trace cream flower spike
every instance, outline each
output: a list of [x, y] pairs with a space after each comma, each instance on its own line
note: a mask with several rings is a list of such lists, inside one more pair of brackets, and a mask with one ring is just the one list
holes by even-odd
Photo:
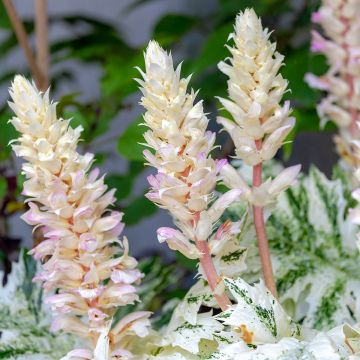
[[[283, 63], [284, 57], [276, 51], [276, 45], [269, 40], [270, 34], [267, 29], [263, 30], [261, 22], [253, 10], [247, 9], [236, 17], [235, 32], [228, 37], [234, 41], [235, 47], [227, 47], [232, 55], [228, 62], [220, 62], [218, 66], [221, 71], [229, 77], [228, 84], [229, 99], [219, 98], [220, 102], [233, 118], [218, 117], [218, 121], [230, 135], [234, 142], [235, 146], [236, 157], [242, 160], [250, 166], [256, 166], [274, 157], [286, 137], [295, 125], [295, 119], [290, 116], [291, 109], [288, 101], [280, 105], [281, 99], [287, 88], [287, 82], [278, 72]], [[244, 186], [244, 182], [229, 164], [223, 167], [221, 174], [226, 185], [235, 188], [236, 184], [243, 190], [242, 196], [255, 205], [264, 206], [274, 201], [279, 192], [292, 184], [300, 170], [299, 166], [288, 168], [281, 178], [274, 179], [274, 184], [267, 182], [261, 185], [260, 196]], [[278, 184], [280, 179], [282, 184], [279, 188]]]
[[[220, 280], [212, 261], [208, 241], [214, 226], [218, 221], [225, 209], [230, 203], [239, 198], [241, 191], [237, 189], [229, 191], [211, 205], [218, 172], [226, 164], [226, 160], [214, 161], [209, 154], [215, 144], [215, 134], [206, 130], [209, 121], [204, 113], [201, 101], [194, 103], [196, 94], [193, 90], [186, 92], [191, 77], [181, 78], [181, 65], [174, 69], [172, 57], [155, 42], [151, 40], [145, 54], [145, 72], [141, 72], [143, 80], [137, 80], [141, 86], [142, 96], [141, 103], [146, 110], [144, 117], [145, 124], [149, 129], [144, 135], [147, 145], [151, 150], [144, 150], [144, 156], [149, 164], [157, 169], [157, 174], [147, 177], [152, 190], [146, 195], [149, 199], [170, 212], [174, 219], [178, 229], [166, 228], [158, 228], [158, 238], [160, 242], [166, 242], [171, 249], [179, 251], [189, 258], [194, 259], [200, 258], [201, 269], [214, 292]], [[224, 310], [230, 302], [224, 294], [215, 294], [219, 304]], [[224, 238], [219, 240], [225, 240], [226, 235], [224, 231]]]
[[357, 150], [353, 145], [353, 140], [360, 141], [360, 132], [358, 126], [360, 106], [360, 94], [359, 90], [360, 82], [360, 39], [359, 35], [360, 27], [359, 21], [360, 13], [360, 8], [358, 0], [323, 0], [321, 6], [318, 11], [312, 14], [312, 21], [322, 27], [325, 36], [320, 35], [317, 31], [313, 31], [311, 50], [325, 55], [329, 66], [328, 72], [321, 76], [316, 76], [312, 74], [306, 74], [305, 79], [311, 87], [325, 91], [328, 95], [316, 106], [323, 126], [329, 119], [339, 127], [339, 135], [335, 137], [335, 141], [339, 155], [351, 166], [360, 166], [360, 159]]
[[136, 331], [149, 325], [149, 313], [145, 312], [134, 313], [122, 320], [127, 322], [126, 326], [119, 327], [111, 327], [113, 316], [117, 307], [138, 302], [135, 285], [141, 280], [142, 275], [136, 267], [137, 261], [128, 255], [128, 244], [126, 238], [122, 241], [118, 239], [125, 225], [121, 222], [122, 214], [108, 209], [114, 201], [114, 190], [106, 192], [107, 188], [97, 169], [93, 170], [89, 173], [93, 158], [92, 154], [80, 155], [76, 150], [82, 128], [72, 129], [69, 125], [70, 121], [56, 118], [56, 104], [49, 101], [49, 92], [42, 94], [22, 76], [16, 76], [10, 90], [13, 102], [9, 104], [16, 114], [10, 121], [21, 135], [12, 146], [17, 155], [26, 159], [22, 168], [26, 178], [23, 194], [29, 197], [29, 211], [22, 217], [28, 224], [41, 228], [44, 240], [31, 251], [35, 258], [42, 261], [42, 271], [34, 280], [41, 281], [46, 292], [58, 290], [44, 300], [58, 316], [52, 324], [52, 331], [61, 330], [88, 339], [89, 349], [76, 349], [68, 354], [64, 359], [72, 360], [79, 359], [109, 360], [118, 359], [118, 352], [129, 352], [126, 348], [131, 336], [144, 336], [144, 331]]
[[283, 64], [284, 57], [276, 51], [276, 45], [269, 40], [270, 34], [267, 29], [263, 29], [261, 21], [252, 9], [247, 9], [236, 17], [234, 32], [229, 37], [234, 43], [234, 47], [227, 46], [232, 56], [226, 62], [222, 61], [218, 65], [219, 69], [229, 78], [228, 83], [229, 99], [218, 98], [222, 105], [228, 111], [232, 119], [218, 116], [218, 121], [230, 135], [234, 143], [236, 156], [247, 164], [253, 167], [253, 186], [250, 188], [230, 164], [226, 164], [221, 170], [221, 175], [224, 183], [232, 189], [242, 189], [242, 197], [247, 200], [253, 205], [254, 221], [257, 233], [264, 274], [265, 282], [274, 295], [276, 294], [264, 224], [263, 207], [274, 201], [279, 193], [289, 187], [295, 180], [300, 170], [300, 166], [294, 166], [286, 169], [273, 180], [269, 179], [263, 183], [262, 174], [262, 163], [274, 157], [295, 124], [295, 119], [289, 115], [291, 111], [289, 101], [280, 106], [280, 102], [287, 89], [288, 83], [278, 71]]

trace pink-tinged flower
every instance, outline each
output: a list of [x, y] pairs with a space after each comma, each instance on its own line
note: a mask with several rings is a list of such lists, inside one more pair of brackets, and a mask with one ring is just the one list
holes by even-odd
[[[208, 155], [215, 143], [215, 134], [206, 130], [208, 120], [203, 110], [203, 106], [201, 101], [194, 104], [196, 92], [186, 92], [190, 78], [180, 79], [180, 68], [174, 69], [171, 55], [167, 54], [158, 44], [151, 41], [145, 54], [146, 72], [140, 71], [143, 79], [139, 81], [143, 95], [141, 103], [147, 111], [144, 116], [145, 123], [149, 128], [144, 137], [147, 143], [156, 152], [144, 151], [144, 155], [149, 164], [157, 169], [157, 174], [147, 177], [152, 190], [146, 195], [150, 200], [170, 211], [174, 217], [183, 222], [187, 222], [196, 219], [197, 213], [206, 210], [211, 200], [211, 194], [216, 186], [217, 174], [226, 163], [226, 160], [215, 161]], [[194, 239], [184, 240], [176, 236], [170, 240], [169, 236], [166, 242], [174, 248], [186, 252], [190, 251], [194, 257], [191, 244]], [[167, 92], [171, 89], [171, 95]]]
[[329, 90], [330, 86], [329, 82], [326, 78], [322, 77], [315, 76], [315, 75], [310, 73], [306, 73], [304, 79], [309, 86], [316, 89], [323, 90]]
[[271, 183], [268, 190], [269, 194], [274, 197], [276, 195], [285, 190], [290, 186], [291, 186], [296, 179], [301, 169], [301, 165], [296, 165], [287, 168], [282, 171]]
[[[200, 258], [200, 263], [204, 256], [212, 256], [197, 249], [199, 236], [204, 245], [211, 233], [213, 226], [212, 220], [216, 222], [218, 218], [211, 219], [207, 212], [212, 201], [215, 187], [218, 180], [217, 176], [222, 167], [226, 166], [226, 160], [214, 161], [210, 155], [215, 143], [215, 134], [207, 129], [208, 119], [203, 110], [203, 101], [195, 102], [197, 91], [186, 91], [191, 77], [181, 78], [181, 65], [174, 69], [172, 57], [155, 42], [151, 40], [145, 53], [145, 72], [139, 70], [142, 78], [137, 80], [142, 93], [141, 104], [146, 110], [144, 117], [145, 124], [149, 129], [144, 136], [146, 143], [152, 150], [145, 150], [143, 153], [147, 163], [157, 170], [157, 174], [147, 177], [151, 188], [146, 197], [159, 206], [168, 210], [175, 220], [179, 230], [164, 228], [158, 229], [158, 238], [160, 242], [166, 242], [171, 249], [179, 251], [187, 257], [193, 259]], [[217, 283], [218, 279], [211, 281], [212, 286]], [[211, 264], [211, 258], [206, 264]], [[227, 306], [226, 300], [222, 305]], [[214, 271], [211, 276], [216, 277]]]
[[185, 256], [191, 259], [195, 259], [199, 257], [199, 252], [194, 244], [193, 244], [185, 237], [183, 233], [178, 230], [170, 228], [162, 227], [157, 230], [157, 236], [160, 243], [165, 242], [167, 243], [170, 249], [179, 251]]
[[213, 223], [217, 222], [222, 215], [226, 208], [235, 201], [240, 198], [241, 193], [241, 189], [232, 189], [219, 197], [210, 208], [209, 211], [209, 215]]
[[150, 322], [149, 318], [152, 313], [145, 311], [139, 311], [130, 314], [122, 318], [118, 323], [111, 331], [112, 336], [114, 336], [117, 341], [116, 342], [120, 341], [121, 339], [130, 334], [135, 334], [140, 337], [145, 337], [148, 333], [149, 322]]
[[318, 11], [313, 13], [312, 21], [321, 25], [321, 34], [316, 31], [312, 31], [312, 41], [311, 50], [325, 54], [329, 67], [328, 71], [320, 77], [307, 73], [305, 79], [311, 87], [326, 91], [326, 95], [317, 107], [322, 127], [328, 121], [332, 121], [338, 126], [340, 131], [335, 141], [339, 155], [351, 166], [359, 166], [359, 158], [353, 150], [352, 141], [358, 139], [360, 133], [356, 125], [359, 120], [359, 113], [360, 93], [357, 89], [359, 81], [360, 68], [359, 64], [360, 44], [358, 40], [359, 28], [358, 21], [360, 14], [360, 6], [354, 5], [356, 1], [345, 0], [337, 1], [327, 1], [323, 0]]
[[60, 360], [92, 360], [92, 353], [90, 350], [86, 349], [75, 349], [71, 351], [65, 356]]
[[107, 191], [107, 187], [104, 183], [104, 177], [99, 177], [99, 169], [90, 170], [94, 156], [90, 154], [81, 155], [76, 150], [82, 129], [70, 127], [70, 121], [56, 118], [56, 104], [49, 101], [49, 93], [42, 94], [32, 85], [21, 76], [16, 76], [10, 90], [13, 103], [9, 104], [16, 114], [10, 121], [19, 132], [19, 138], [13, 142], [13, 148], [17, 155], [26, 158], [22, 168], [25, 175], [24, 192], [29, 198], [29, 209], [22, 218], [31, 225], [41, 227], [45, 240], [29, 252], [37, 259], [42, 260], [42, 270], [33, 280], [42, 282], [46, 291], [58, 291], [55, 295], [47, 296], [46, 300], [55, 314], [62, 314], [54, 320], [50, 330], [68, 332], [84, 338], [89, 341], [89, 350], [77, 349], [69, 353], [63, 360], [111, 360], [110, 353], [122, 348], [125, 352], [131, 337], [126, 338], [128, 342], [119, 344], [109, 337], [109, 325], [115, 312], [116, 307], [131, 304], [138, 300], [135, 287], [130, 284], [138, 284], [142, 277], [141, 272], [136, 269], [137, 261], [128, 254], [128, 239], [118, 239], [125, 225], [121, 222], [123, 214], [108, 209], [115, 202], [114, 190]]
[[320, 23], [320, 22], [322, 18], [321, 13], [319, 12], [313, 12], [311, 16], [311, 21], [314, 23]]
[[116, 284], [120, 283], [127, 284], [137, 283], [144, 275], [137, 269], [131, 269], [127, 270], [114, 270], [111, 274], [111, 280]]
[[64, 293], [62, 294], [57, 294], [46, 298], [45, 301], [46, 304], [49, 304], [54, 312], [62, 314], [72, 312], [81, 315], [88, 311], [88, 306], [85, 300], [82, 298], [73, 294]]
[[103, 323], [103, 319], [104, 320], [110, 316], [103, 312], [98, 309], [94, 308], [92, 308], [88, 310], [88, 316], [90, 321], [99, 322]]
[[314, 31], [312, 32], [311, 51], [316, 52], [325, 52], [325, 51], [327, 48], [328, 42], [318, 33]]
[[57, 332], [61, 330], [70, 333], [77, 335], [81, 337], [86, 338], [89, 336], [89, 329], [87, 325], [82, 322], [79, 318], [71, 316], [59, 316], [53, 321], [50, 330], [53, 332]]

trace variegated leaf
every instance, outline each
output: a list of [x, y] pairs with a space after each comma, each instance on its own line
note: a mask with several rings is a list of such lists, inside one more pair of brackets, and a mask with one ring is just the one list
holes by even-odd
[[[306, 326], [321, 330], [326, 330], [346, 322], [353, 324], [360, 321], [360, 258], [356, 243], [356, 229], [349, 218], [348, 211], [350, 205], [349, 189], [344, 181], [327, 179], [318, 169], [312, 168], [308, 175], [302, 176], [297, 185], [280, 195], [267, 221], [267, 230], [276, 280], [281, 302], [289, 313], [296, 321], [300, 321]], [[243, 246], [248, 246], [248, 253], [247, 262], [248, 270], [244, 277], [249, 281], [253, 281], [260, 277], [260, 265], [255, 236], [252, 225], [248, 224], [247, 230], [240, 234], [240, 240]], [[234, 207], [227, 212], [229, 217], [234, 218], [234, 213], [241, 213], [241, 209]]]

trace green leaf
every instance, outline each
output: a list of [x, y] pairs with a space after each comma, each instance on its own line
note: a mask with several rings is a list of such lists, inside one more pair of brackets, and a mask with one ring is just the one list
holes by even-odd
[[180, 14], [167, 14], [159, 20], [154, 29], [153, 34], [153, 38], [157, 41], [163, 46], [169, 45], [180, 39], [184, 35], [193, 28], [193, 27], [197, 22], [197, 18], [189, 16]]
[[11, 28], [11, 24], [4, 6], [3, 2], [1, 0], [0, 5], [0, 28], [10, 30]]
[[326, 71], [327, 67], [323, 57], [310, 54], [308, 47], [302, 47], [302, 48], [291, 51], [285, 60], [285, 65], [282, 70], [283, 77], [289, 81], [289, 87], [292, 91], [287, 93], [285, 97], [299, 103], [304, 106], [313, 107], [316, 103], [320, 96], [320, 92], [310, 88], [304, 81], [305, 74], [309, 72], [313, 72], [320, 75]]
[[123, 156], [129, 160], [138, 161], [143, 161], [143, 154], [144, 146], [139, 143], [144, 141], [143, 134], [145, 130], [144, 126], [140, 125], [143, 120], [141, 116], [135, 120], [123, 133], [119, 138], [117, 148], [119, 153]]
[[96, 153], [94, 157], [94, 163], [96, 166], [101, 165], [105, 162], [107, 157], [111, 155], [112, 154], [106, 153]]
[[197, 260], [190, 259], [186, 257], [182, 254], [176, 250], [175, 255], [177, 262], [178, 263], [184, 267], [184, 268], [189, 270], [192, 271], [196, 271], [197, 266], [198, 262]]
[[129, 176], [135, 176], [139, 174], [144, 170], [145, 166], [143, 161], [130, 161], [129, 164], [129, 168], [128, 173], [129, 171]]
[[136, 56], [131, 57], [126, 57], [122, 55], [115, 54], [108, 59], [104, 65], [104, 75], [101, 80], [101, 88], [102, 92], [105, 97], [116, 97], [116, 101], [129, 95], [137, 91], [137, 84], [133, 79], [138, 77], [139, 73], [135, 67], [143, 63], [143, 56], [142, 52], [138, 52]]
[[190, 65], [190, 72], [198, 72], [206, 69], [217, 64], [220, 61], [226, 58], [229, 54], [228, 50], [224, 46], [226, 43], [229, 35], [233, 30], [233, 23], [228, 23], [215, 29], [208, 37], [202, 48], [198, 57]]
[[308, 108], [304, 109], [298, 108], [293, 111], [292, 115], [296, 118], [295, 126], [288, 136], [282, 148], [283, 152], [283, 158], [286, 162], [290, 158], [292, 151], [293, 145], [293, 141], [296, 135], [297, 134], [303, 132], [332, 131], [334, 131], [336, 128], [334, 124], [330, 122], [327, 123], [325, 128], [323, 129], [320, 128], [320, 121], [317, 113], [315, 108]]
[[126, 208], [124, 216], [124, 222], [129, 225], [132, 225], [137, 223], [144, 218], [154, 214], [157, 210], [157, 207], [143, 195], [142, 195], [132, 200], [130, 204]]
[[115, 188], [116, 192], [115, 197], [116, 195], [117, 200], [122, 200], [126, 198], [130, 195], [133, 185], [133, 178], [129, 176], [119, 175], [110, 175], [105, 178], [105, 182], [109, 187], [110, 188]]
[[16, 178], [17, 182], [17, 187], [20, 193], [22, 191], [24, 182], [25, 182], [26, 178], [24, 174], [20, 173], [18, 173]]
[[64, 111], [67, 106], [71, 106], [72, 105], [78, 107], [82, 105], [75, 99], [81, 94], [78, 92], [72, 92], [61, 97], [57, 105], [57, 115], [60, 117], [65, 117]]
[[82, 139], [87, 140], [89, 136], [89, 124], [87, 119], [84, 114], [80, 111], [74, 110], [65, 110], [64, 113], [64, 117], [68, 119], [71, 119], [70, 124], [71, 127], [75, 129], [79, 126], [83, 127], [83, 131], [81, 137]]
[[0, 200], [4, 198], [6, 196], [7, 190], [7, 182], [6, 178], [2, 177], [0, 177]]
[[[270, 0], [259, 0], [255, 1], [251, 0], [219, 0], [220, 5], [220, 9], [219, 13], [221, 17], [233, 18], [230, 21], [234, 21], [235, 17], [239, 12], [244, 10], [247, 8], [253, 8], [259, 16], [264, 13]], [[272, 0], [273, 3], [280, 0]]]
[[0, 136], [0, 159], [4, 159], [9, 157], [11, 153], [11, 147], [8, 145], [10, 141], [17, 138], [18, 137], [18, 133], [10, 122], [9, 124], [8, 121], [12, 116], [13, 115], [6, 111], [4, 111], [0, 113], [0, 123], [1, 127]]

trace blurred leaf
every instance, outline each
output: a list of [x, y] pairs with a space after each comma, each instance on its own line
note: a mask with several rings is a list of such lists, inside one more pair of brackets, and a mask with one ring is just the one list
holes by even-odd
[[163, 46], [171, 44], [178, 40], [194, 27], [193, 26], [197, 23], [197, 18], [189, 16], [180, 14], [167, 14], [159, 20], [154, 29], [153, 34], [153, 38], [157, 41]]
[[2, 1], [0, 1], [0, 28], [7, 29], [11, 29], [11, 24], [4, 6]]
[[80, 106], [82, 105], [75, 99], [81, 94], [78, 92], [72, 92], [61, 97], [57, 105], [57, 115], [60, 117], [65, 117], [64, 112], [66, 107], [71, 105]]
[[17, 189], [18, 187], [19, 192], [21, 192], [23, 188], [23, 185], [26, 179], [25, 175], [21, 173], [18, 173], [16, 177], [17, 185]]
[[133, 1], [132, 1], [126, 9], [127, 12], [131, 11], [138, 7], [148, 3], [154, 0], [135, 0]]
[[105, 182], [109, 187], [110, 188], [115, 188], [116, 192], [115, 197], [116, 195], [117, 200], [122, 200], [126, 198], [130, 195], [132, 189], [133, 183], [133, 178], [129, 176], [119, 175], [110, 175], [105, 178]]
[[197, 260], [193, 260], [186, 257], [182, 254], [176, 250], [175, 255], [177, 262], [178, 263], [184, 267], [184, 268], [189, 270], [192, 271], [196, 271], [198, 262]]
[[24, 249], [21, 254], [23, 263], [25, 268], [25, 275], [24, 280], [22, 285], [22, 289], [28, 301], [29, 299], [30, 301], [34, 288], [34, 283], [32, 280], [35, 275], [37, 267], [37, 266], [36, 262], [32, 256], [28, 255], [28, 252]]
[[124, 222], [129, 225], [133, 225], [133, 224], [137, 223], [144, 218], [154, 214], [157, 210], [157, 207], [145, 197], [142, 195], [131, 201], [131, 202], [126, 208], [124, 218]]
[[144, 146], [139, 143], [144, 141], [143, 134], [145, 130], [144, 126], [140, 125], [143, 120], [141, 116], [135, 120], [123, 133], [118, 140], [118, 144], [117, 148], [120, 154], [129, 160], [143, 161], [143, 154]]
[[329, 122], [324, 129], [320, 129], [320, 121], [315, 108], [310, 109], [297, 109], [293, 110], [292, 116], [296, 117], [296, 123], [294, 129], [290, 133], [286, 140], [285, 144], [283, 146], [283, 156], [285, 161], [289, 159], [292, 151], [293, 144], [293, 140], [297, 134], [301, 132], [326, 131], [333, 131], [337, 128], [333, 124]]
[[81, 137], [81, 138], [86, 141], [88, 139], [89, 135], [89, 124], [86, 118], [82, 112], [78, 110], [72, 110], [74, 111], [68, 110], [64, 110], [64, 117], [67, 119], [71, 119], [70, 124], [71, 127], [75, 129], [79, 126], [83, 127], [83, 131]]
[[1, 126], [0, 137], [0, 148], [1, 156], [3, 159], [8, 157], [10, 155], [11, 151], [11, 147], [8, 145], [10, 141], [17, 138], [18, 137], [18, 133], [17, 132], [11, 123], [7, 123], [10, 118], [11, 120], [12, 114], [6, 111], [0, 113], [0, 122]]
[[190, 67], [190, 72], [198, 72], [206, 69], [217, 64], [220, 61], [225, 59], [229, 55], [229, 51], [224, 46], [227, 41], [229, 35], [233, 30], [233, 23], [228, 23], [218, 28], [217, 28], [209, 35], [204, 44], [197, 59], [193, 61]]
[[216, 67], [212, 72], [206, 72], [200, 76], [195, 77], [193, 87], [200, 90], [198, 97], [210, 103], [214, 103], [214, 97], [216, 96], [227, 97], [227, 80], [226, 76], [219, 71]]
[[0, 177], [0, 200], [4, 198], [6, 196], [7, 190], [7, 182], [6, 178], [2, 177]]
[[104, 96], [115, 96], [119, 102], [119, 98], [123, 98], [137, 91], [137, 84], [134, 80], [139, 74], [135, 67], [143, 63], [143, 54], [139, 53], [134, 57], [126, 57], [115, 54], [108, 59], [104, 65], [104, 75], [101, 80], [101, 88]]
[[289, 81], [289, 87], [292, 91], [287, 93], [286, 97], [293, 101], [297, 101], [304, 106], [313, 106], [319, 98], [320, 93], [310, 88], [304, 81], [304, 77], [307, 72], [323, 73], [326, 71], [327, 67], [323, 57], [319, 56], [314, 56], [309, 53], [309, 49], [306, 47], [298, 49], [293, 49], [289, 54], [285, 60], [285, 65], [282, 70], [283, 77]]
[[145, 166], [143, 160], [141, 161], [130, 161], [129, 166], [129, 175], [131, 176], [135, 176], [139, 174], [144, 170]]
[[259, 16], [263, 14], [267, 8], [270, 2], [275, 3], [281, 0], [255, 0], [257, 1], [251, 0], [219, 0], [220, 7], [219, 14], [222, 17], [231, 18], [234, 22], [235, 15], [247, 8], [253, 8]]
[[95, 153], [94, 162], [96, 166], [97, 164], [97, 166], [102, 164], [106, 161], [107, 157], [108, 157], [112, 154], [108, 153]]

